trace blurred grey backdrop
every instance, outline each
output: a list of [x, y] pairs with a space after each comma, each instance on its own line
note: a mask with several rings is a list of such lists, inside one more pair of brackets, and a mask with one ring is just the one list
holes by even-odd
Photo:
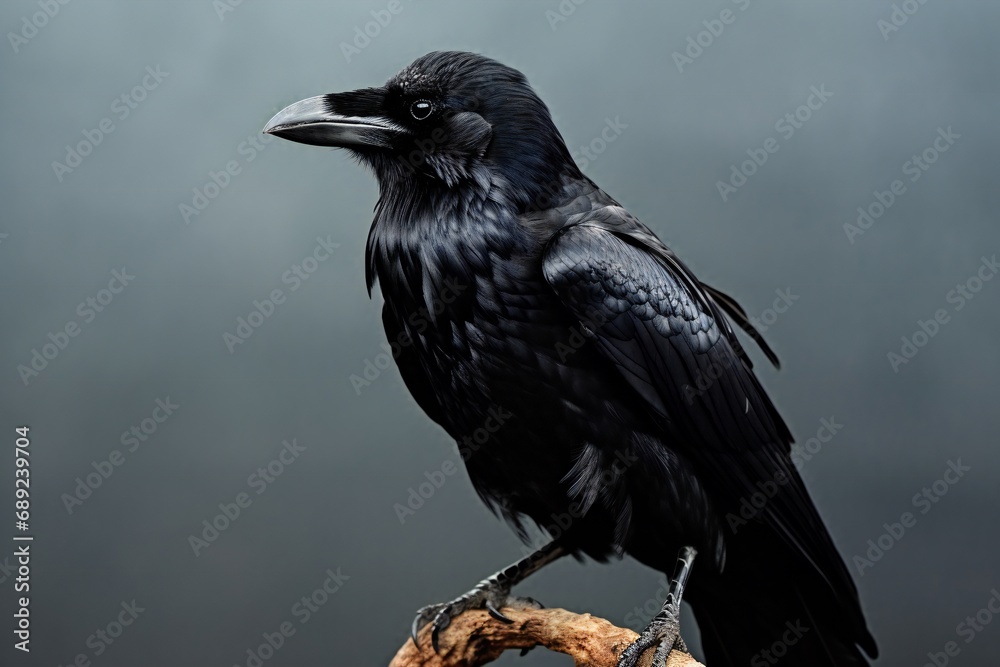
[[[0, 4], [3, 215], [0, 224], [0, 465], [4, 508], [13, 502], [14, 427], [30, 424], [32, 463], [32, 653], [13, 651], [12, 618], [5, 612], [3, 665], [98, 665], [382, 665], [403, 642], [417, 607], [451, 598], [522, 553], [516, 538], [480, 505], [464, 474], [434, 474], [459, 458], [453, 445], [421, 414], [383, 355], [379, 308], [364, 292], [362, 256], [377, 190], [372, 177], [339, 152], [262, 139], [259, 131], [275, 111], [305, 96], [379, 84], [427, 50], [479, 51], [525, 71], [589, 175], [647, 223], [707, 281], [733, 294], [761, 321], [785, 368], [774, 373], [756, 353], [762, 379], [804, 446], [802, 473], [856, 579], [886, 665], [922, 665], [955, 641], [952, 664], [993, 665], [1000, 651], [1000, 621], [990, 625], [998, 597], [998, 303], [998, 62], [996, 2], [725, 0], [653, 3], [569, 0], [530, 2], [393, 1], [315, 2], [10, 0]], [[610, 565], [560, 562], [520, 589], [547, 603], [635, 625], [650, 615], [661, 576], [628, 560]], [[13, 543], [4, 538], [0, 574], [3, 610], [14, 610]], [[564, 657], [537, 651], [501, 665], [569, 665]]]

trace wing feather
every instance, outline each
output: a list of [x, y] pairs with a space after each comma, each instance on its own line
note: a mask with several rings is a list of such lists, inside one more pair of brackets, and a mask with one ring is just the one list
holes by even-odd
[[[791, 434], [758, 380], [724, 312], [734, 317], [743, 329], [756, 333], [743, 310], [730, 297], [699, 282], [680, 260], [646, 228], [619, 207], [608, 207], [559, 231], [548, 244], [543, 260], [544, 277], [570, 312], [593, 332], [592, 342], [632, 387], [664, 427], [668, 442], [692, 459], [717, 491], [728, 495], [731, 508], [759, 492], [766, 482], [784, 478], [778, 491], [753, 519], [765, 523], [825, 581], [837, 605], [861, 618], [856, 589], [790, 458]], [[765, 355], [776, 360], [772, 351], [764, 346]]]

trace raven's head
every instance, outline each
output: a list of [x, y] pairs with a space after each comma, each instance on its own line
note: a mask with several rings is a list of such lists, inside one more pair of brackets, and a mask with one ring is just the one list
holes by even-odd
[[434, 52], [421, 57], [381, 87], [312, 97], [288, 106], [272, 118], [263, 132], [306, 144], [346, 148], [374, 170], [383, 189], [414, 186], [412, 179], [420, 179], [427, 186], [453, 187], [465, 181], [482, 186], [504, 182], [524, 207], [540, 189], [566, 175], [581, 176], [547, 109], [520, 72], [488, 58], [466, 52]]

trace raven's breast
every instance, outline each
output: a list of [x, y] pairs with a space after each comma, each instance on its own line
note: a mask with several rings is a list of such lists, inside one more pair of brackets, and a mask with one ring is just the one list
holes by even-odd
[[[572, 490], [582, 471], [574, 470], [587, 448], [599, 443], [601, 450], [627, 452], [635, 432], [643, 429], [646, 416], [621, 400], [630, 390], [591, 346], [587, 325], [569, 316], [543, 279], [538, 261], [529, 256], [513, 256], [491, 264], [486, 271], [469, 271], [465, 264], [450, 272], [436, 266], [432, 279], [414, 275], [399, 283], [381, 280], [385, 303], [383, 315], [388, 340], [403, 341], [396, 356], [403, 379], [420, 406], [455, 439], [476, 490], [489, 505], [511, 521], [524, 514], [544, 527], [564, 522], [567, 515], [586, 527], [588, 553], [602, 557], [610, 549], [617, 519], [613, 510]], [[630, 462], [628, 455], [609, 454], [603, 465], [615, 476]], [[412, 289], [412, 285], [438, 285], [430, 291]]]

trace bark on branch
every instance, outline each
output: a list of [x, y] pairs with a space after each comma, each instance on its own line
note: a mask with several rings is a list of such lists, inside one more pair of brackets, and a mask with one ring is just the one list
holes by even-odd
[[[419, 647], [408, 638], [388, 667], [477, 667], [494, 661], [506, 650], [539, 646], [572, 656], [577, 667], [615, 667], [620, 652], [639, 636], [634, 631], [614, 626], [609, 621], [586, 614], [577, 614], [561, 609], [519, 609], [506, 607], [501, 611], [515, 622], [508, 624], [495, 620], [485, 611], [469, 611], [456, 617], [440, 636], [440, 654], [436, 654], [431, 645], [430, 628], [426, 626], [419, 636]], [[668, 657], [667, 667], [704, 667], [689, 655], [675, 650]], [[651, 648], [642, 657], [641, 667], [647, 667], [655, 652]]]

